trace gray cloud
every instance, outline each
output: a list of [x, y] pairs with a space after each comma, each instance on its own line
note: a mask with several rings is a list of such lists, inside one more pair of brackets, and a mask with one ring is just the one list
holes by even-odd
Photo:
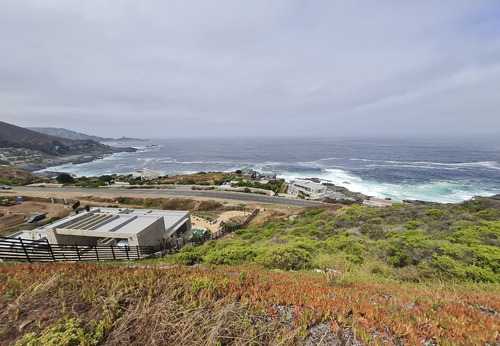
[[498, 91], [500, 87], [500, 4], [492, 1], [431, 2], [391, 1], [365, 2], [350, 1], [320, 2], [299, 1], [247, 2], [219, 1], [131, 1], [84, 2], [58, 1], [0, 1], [0, 108], [2, 120], [22, 126], [52, 126], [105, 136], [169, 137], [174, 136], [292, 135], [423, 134], [498, 134], [500, 130]]

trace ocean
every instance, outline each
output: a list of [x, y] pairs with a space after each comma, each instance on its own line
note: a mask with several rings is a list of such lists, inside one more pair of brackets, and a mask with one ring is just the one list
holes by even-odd
[[299, 178], [317, 178], [345, 187], [349, 190], [380, 198], [389, 198], [398, 201], [407, 199], [446, 203], [453, 203], [467, 200], [474, 196], [488, 196], [500, 193], [500, 139], [494, 138], [471, 139], [419, 138], [238, 138], [226, 139], [157, 139], [141, 142], [107, 142], [110, 146], [133, 146], [139, 150], [133, 153], [117, 153], [89, 163], [71, 164], [48, 168], [43, 171], [67, 172], [80, 176], [97, 176], [105, 174], [130, 174], [135, 171], [152, 170], [164, 171], [167, 175], [217, 171], [233, 171], [244, 168], [250, 168], [262, 172], [271, 172], [288, 181]]

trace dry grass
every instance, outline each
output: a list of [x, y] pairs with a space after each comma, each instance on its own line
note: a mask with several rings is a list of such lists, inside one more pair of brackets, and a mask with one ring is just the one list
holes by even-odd
[[[174, 302], [166, 293], [149, 302], [141, 301], [127, 309], [121, 319], [119, 324], [109, 335], [104, 343], [106, 345], [139, 344], [160, 345], [214, 345], [218, 344], [227, 345], [287, 345], [294, 341], [296, 330], [290, 329], [282, 322], [264, 315], [258, 316], [252, 315], [250, 310], [237, 303], [222, 300], [213, 304], [196, 307], [195, 306], [187, 307]], [[276, 333], [279, 329], [285, 332], [280, 340], [276, 340]]]
[[307, 272], [291, 273], [276, 273], [249, 267], [205, 267], [133, 268], [87, 263], [54, 263], [50, 264], [0, 264], [0, 344], [5, 345], [23, 340], [20, 344], [39, 343], [52, 335], [53, 344], [170, 345], [296, 345], [339, 344], [354, 345], [386, 342], [412, 344], [427, 340], [448, 344], [498, 343], [498, 330], [500, 326], [498, 286], [490, 285], [453, 290], [437, 287], [350, 283], [339, 285], [327, 275]]

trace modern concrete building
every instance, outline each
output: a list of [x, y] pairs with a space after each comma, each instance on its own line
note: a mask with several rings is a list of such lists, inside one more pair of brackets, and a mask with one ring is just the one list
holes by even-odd
[[92, 208], [87, 212], [79, 213], [45, 226], [46, 235], [50, 244], [89, 245], [114, 245], [126, 243], [130, 246], [147, 246], [160, 244], [165, 238], [173, 236], [177, 237], [191, 229], [190, 211], [175, 211], [132, 209], [104, 208]]
[[298, 195], [302, 194], [309, 197], [311, 199], [321, 199], [327, 197], [327, 187], [320, 183], [315, 183], [311, 181], [304, 180], [291, 181], [288, 188], [288, 194]]

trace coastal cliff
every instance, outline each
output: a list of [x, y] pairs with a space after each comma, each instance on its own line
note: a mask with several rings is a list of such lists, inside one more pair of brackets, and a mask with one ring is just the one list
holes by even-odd
[[137, 150], [133, 148], [116, 148], [88, 139], [80, 140], [76, 140], [52, 136], [44, 134], [0, 121], [0, 159], [3, 163], [18, 167], [24, 170], [31, 172], [45, 168], [59, 165], [67, 163], [80, 163], [89, 162], [106, 155], [112, 154], [118, 152], [132, 152]]

